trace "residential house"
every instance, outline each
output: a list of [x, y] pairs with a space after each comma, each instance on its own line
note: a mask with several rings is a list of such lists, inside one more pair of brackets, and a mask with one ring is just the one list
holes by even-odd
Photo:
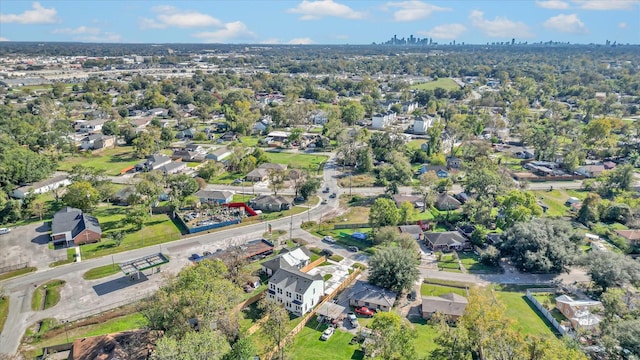
[[372, 128], [377, 129], [383, 129], [389, 126], [395, 122], [397, 116], [395, 112], [389, 110], [384, 113], [378, 113], [373, 115], [372, 120]]
[[424, 164], [418, 169], [418, 174], [421, 175], [428, 172], [434, 172], [438, 178], [445, 178], [449, 177], [449, 173], [447, 170], [446, 166], [438, 165], [430, 165]]
[[601, 317], [591, 312], [591, 310], [600, 310], [602, 306], [601, 302], [589, 299], [581, 300], [575, 300], [569, 296], [565, 295], [556, 297], [556, 308], [568, 319], [575, 330], [582, 329], [590, 329], [595, 327], [602, 321]]
[[116, 143], [116, 138], [113, 136], [108, 136], [101, 134], [92, 134], [85, 137], [81, 140], [81, 148], [85, 150], [95, 149], [96, 150], [106, 148], [114, 147]]
[[417, 109], [419, 106], [418, 102], [406, 102], [402, 104], [402, 111], [405, 113], [410, 113]]
[[461, 206], [461, 202], [456, 199], [452, 196], [446, 193], [441, 193], [438, 197], [435, 203], [435, 207], [440, 211], [447, 211], [459, 209]]
[[269, 174], [269, 170], [264, 168], [256, 168], [245, 175], [245, 179], [246, 181], [255, 182], [259, 182], [267, 180]]
[[285, 164], [267, 163], [263, 163], [257, 168], [263, 169], [279, 171], [286, 171], [287, 169], [287, 165]]
[[282, 251], [278, 256], [262, 263], [262, 270], [267, 276], [271, 276], [281, 268], [291, 268], [300, 270], [309, 265], [311, 253], [304, 247], [299, 247], [292, 250], [284, 249]]
[[196, 162], [203, 161], [204, 157], [201, 153], [184, 150], [174, 150], [171, 156], [172, 159], [175, 160], [180, 159], [181, 161], [190, 162]]
[[435, 314], [440, 314], [445, 316], [450, 320], [455, 321], [464, 314], [465, 309], [468, 304], [468, 300], [464, 297], [455, 293], [449, 293], [438, 296], [423, 296], [421, 310], [423, 319], [430, 319]]
[[233, 193], [229, 191], [209, 190], [204, 189], [197, 191], [194, 195], [199, 199], [200, 203], [217, 204], [227, 204], [232, 202]]
[[225, 146], [223, 146], [213, 151], [205, 156], [206, 159], [214, 160], [219, 162], [231, 155], [233, 152]]
[[392, 196], [392, 197], [397, 207], [400, 207], [402, 203], [407, 202], [411, 203], [414, 207], [421, 207], [425, 204], [422, 204], [422, 198], [421, 196], [413, 195], [408, 195], [396, 194]]
[[445, 232], [424, 232], [423, 235], [425, 239], [426, 245], [434, 251], [441, 251], [462, 250], [468, 243], [467, 239], [462, 236], [458, 231], [449, 231]]
[[194, 138], [197, 131], [193, 128], [189, 128], [189, 129], [182, 130], [177, 133], [175, 137], [178, 139], [192, 139]]
[[85, 133], [93, 133], [101, 131], [104, 124], [107, 120], [105, 119], [97, 119], [95, 120], [84, 121], [82, 122], [77, 122], [78, 124], [76, 128], [77, 133], [78, 132]]
[[149, 116], [156, 117], [164, 117], [168, 116], [168, 109], [160, 108], [154, 108], [149, 110], [148, 109], [147, 113]]
[[238, 140], [238, 136], [237, 133], [233, 132], [225, 132], [220, 138], [221, 141], [236, 141]]
[[369, 283], [361, 280], [358, 280], [351, 288], [348, 296], [350, 306], [364, 306], [371, 309], [377, 309], [383, 311], [390, 311], [394, 305], [397, 297], [397, 293]]
[[168, 164], [172, 161], [170, 157], [163, 155], [155, 154], [150, 156], [144, 161], [135, 165], [135, 169], [138, 171], [150, 171], [158, 169], [163, 166]]
[[324, 283], [323, 279], [319, 274], [312, 276], [290, 267], [285, 266], [280, 268], [273, 274], [268, 283], [267, 298], [270, 301], [277, 301], [283, 304], [288, 311], [301, 316], [312, 310], [320, 301], [321, 297], [324, 293]]
[[422, 228], [418, 225], [401, 225], [403, 226], [398, 226], [400, 233], [405, 234], [407, 234], [411, 236], [417, 240], [421, 240], [422, 238]]
[[201, 145], [193, 143], [189, 143], [184, 146], [184, 150], [198, 153], [202, 153], [202, 154], [206, 153], [206, 151]]
[[325, 111], [321, 110], [319, 110], [310, 115], [310, 122], [315, 125], [323, 125], [327, 123], [329, 119], [328, 115]]
[[586, 165], [578, 168], [575, 171], [576, 174], [584, 176], [588, 178], [593, 178], [598, 176], [602, 174], [605, 170], [605, 169], [604, 165]]
[[610, 170], [614, 169], [617, 165], [617, 164], [611, 161], [606, 161], [602, 163], [604, 164], [603, 165], [605, 170]]
[[270, 115], [265, 115], [258, 121], [254, 124], [253, 130], [257, 132], [262, 133], [266, 131], [271, 125], [272, 123], [272, 119]]
[[446, 159], [447, 164], [448, 168], [453, 169], [458, 169], [461, 167], [462, 163], [462, 159], [452, 156], [448, 156]]
[[19, 199], [23, 199], [31, 193], [36, 194], [40, 194], [49, 192], [58, 188], [70, 185], [71, 181], [68, 179], [68, 175], [64, 173], [56, 172], [53, 176], [47, 179], [37, 182], [29, 184], [26, 184], [13, 190], [10, 195], [14, 198]]
[[90, 215], [83, 213], [80, 209], [69, 207], [65, 207], [54, 214], [51, 226], [51, 239], [54, 246], [64, 246], [79, 245], [89, 243], [99, 242], [101, 238], [102, 232], [98, 219]]
[[163, 165], [156, 170], [163, 172], [162, 173], [165, 175], [171, 174], [175, 174], [184, 171], [187, 167], [186, 163], [182, 162], [174, 162], [172, 161], [167, 164]]
[[290, 209], [292, 205], [290, 200], [280, 195], [276, 196], [272, 195], [261, 195], [249, 201], [249, 206], [255, 210], [270, 211], [278, 211]]
[[615, 230], [616, 234], [624, 238], [631, 247], [635, 247], [640, 245], [640, 230], [632, 229], [634, 230]]
[[413, 134], [426, 134], [428, 129], [432, 126], [434, 119], [433, 117], [427, 116], [418, 116], [414, 118], [413, 127]]
[[138, 118], [134, 118], [130, 120], [130, 124], [138, 131], [142, 131], [144, 129], [150, 124], [153, 119], [152, 117], [142, 117]]

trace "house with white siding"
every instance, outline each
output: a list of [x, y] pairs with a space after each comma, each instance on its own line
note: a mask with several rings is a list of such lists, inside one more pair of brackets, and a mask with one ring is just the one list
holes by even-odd
[[324, 292], [324, 279], [319, 275], [311, 275], [304, 273], [297, 269], [285, 266], [277, 270], [269, 280], [268, 284], [267, 297], [268, 301], [277, 301], [283, 304], [287, 310], [297, 315], [301, 316], [309, 312], [319, 303]]

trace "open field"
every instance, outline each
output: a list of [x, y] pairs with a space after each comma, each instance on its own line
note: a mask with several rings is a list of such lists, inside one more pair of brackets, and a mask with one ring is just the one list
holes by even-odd
[[516, 321], [515, 326], [517, 330], [526, 335], [550, 335], [554, 333], [552, 326], [539, 314], [533, 305], [526, 298], [524, 292], [516, 291], [495, 291], [496, 298], [503, 302], [506, 308], [505, 316]]
[[307, 169], [313, 172], [321, 173], [322, 169], [319, 165], [324, 163], [329, 158], [324, 155], [301, 154], [282, 152], [264, 152], [270, 163], [286, 164], [290, 168]]
[[116, 176], [119, 175], [121, 170], [127, 167], [132, 166], [142, 161], [133, 155], [133, 148], [129, 146], [119, 146], [112, 149], [108, 149], [102, 152], [95, 154], [87, 154], [83, 156], [79, 156], [67, 158], [59, 163], [58, 169], [64, 171], [69, 171], [75, 165], [79, 164], [87, 167], [91, 167], [105, 171], [106, 175]]
[[411, 86], [411, 89], [420, 90], [433, 90], [437, 88], [441, 88], [448, 91], [457, 90], [461, 87], [453, 80], [449, 78], [439, 78], [437, 80], [425, 83], [418, 84]]

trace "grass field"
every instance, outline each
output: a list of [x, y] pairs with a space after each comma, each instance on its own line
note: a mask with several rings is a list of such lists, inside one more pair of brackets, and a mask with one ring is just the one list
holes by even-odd
[[[153, 215], [146, 220], [141, 230], [133, 232], [131, 226], [123, 224], [123, 220], [126, 215], [126, 208], [110, 206], [98, 208], [91, 213], [97, 217], [102, 227], [103, 233], [103, 240], [100, 242], [81, 246], [81, 255], [83, 259], [88, 259], [158, 244], [179, 239], [181, 235], [180, 231], [174, 222], [165, 214]], [[112, 240], [108, 239], [108, 234], [116, 230], [121, 230], [127, 232], [119, 246]]]
[[418, 84], [411, 86], [411, 89], [420, 90], [433, 90], [437, 88], [441, 88], [448, 91], [457, 90], [461, 88], [456, 82], [449, 78], [440, 78], [430, 82]]
[[81, 164], [81, 165], [98, 169], [104, 170], [107, 175], [115, 176], [119, 175], [121, 170], [127, 167], [134, 165], [142, 161], [133, 155], [133, 148], [129, 146], [120, 146], [115, 148], [106, 150], [96, 154], [88, 154], [81, 156], [67, 158], [60, 162], [58, 169], [64, 171], [69, 171], [75, 165]]
[[291, 359], [308, 360], [347, 359], [364, 359], [364, 354], [360, 349], [360, 344], [349, 345], [349, 343], [354, 335], [348, 332], [338, 330], [326, 341], [320, 340], [321, 333], [328, 327], [325, 324], [319, 325], [315, 318], [308, 322], [304, 328], [295, 338], [289, 349]]
[[437, 345], [435, 344], [434, 340], [437, 335], [437, 328], [429, 323], [425, 320], [420, 318], [421, 319], [411, 319], [411, 323], [413, 324], [415, 331], [414, 333], [416, 336], [414, 340], [414, 344], [416, 352], [419, 358], [424, 358], [426, 359], [431, 352], [436, 349]]
[[1, 297], [0, 298], [0, 332], [2, 332], [2, 330], [8, 316], [9, 308], [9, 297], [7, 296], [3, 296]]
[[462, 296], [467, 297], [468, 295], [466, 289], [457, 287], [440, 285], [424, 283], [421, 286], [421, 295], [426, 296], [438, 296], [449, 293], [455, 293]]
[[364, 174], [356, 174], [350, 177], [346, 176], [339, 178], [338, 183], [341, 187], [345, 188], [345, 192], [348, 193], [349, 187], [355, 188], [360, 187], [373, 187], [376, 181], [376, 177], [372, 174], [366, 173]]
[[82, 275], [85, 280], [91, 280], [98, 279], [112, 275], [118, 273], [121, 269], [113, 264], [102, 266], [94, 268], [89, 270]]
[[13, 271], [0, 274], [0, 280], [3, 280], [11, 278], [25, 274], [36, 271], [38, 269], [34, 267], [27, 267], [25, 268], [24, 268]]
[[483, 264], [478, 261], [480, 260], [479, 256], [472, 252], [459, 252], [458, 255], [460, 260], [465, 268], [469, 272], [500, 272], [500, 269], [492, 266], [488, 266]]
[[318, 166], [324, 163], [329, 157], [322, 155], [301, 154], [282, 152], [264, 152], [270, 163], [286, 164], [290, 168], [307, 169], [313, 172], [321, 173], [322, 169]]
[[[65, 282], [64, 280], [51, 280], [46, 283], [38, 287], [35, 291], [32, 298], [32, 310], [36, 311], [40, 310], [44, 310], [50, 308], [54, 306], [59, 302], [60, 298], [59, 287], [64, 286]], [[44, 297], [44, 306], [45, 307], [41, 308], [41, 304], [43, 304], [43, 295]]]
[[524, 293], [519, 291], [495, 291], [496, 298], [504, 303], [506, 308], [505, 316], [516, 321], [516, 326], [517, 330], [524, 334], [549, 336], [554, 333], [550, 324], [545, 321], [537, 311], [533, 305], [526, 298]]

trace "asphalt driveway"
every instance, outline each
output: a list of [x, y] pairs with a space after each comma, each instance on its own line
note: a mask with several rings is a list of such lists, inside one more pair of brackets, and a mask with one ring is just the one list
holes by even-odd
[[58, 258], [66, 256], [66, 249], [56, 250], [50, 250], [48, 246], [49, 236], [49, 223], [38, 222], [32, 224], [11, 228], [11, 233], [0, 235], [0, 268], [8, 266], [16, 265], [28, 262], [30, 266], [34, 266], [40, 268], [46, 267]]

